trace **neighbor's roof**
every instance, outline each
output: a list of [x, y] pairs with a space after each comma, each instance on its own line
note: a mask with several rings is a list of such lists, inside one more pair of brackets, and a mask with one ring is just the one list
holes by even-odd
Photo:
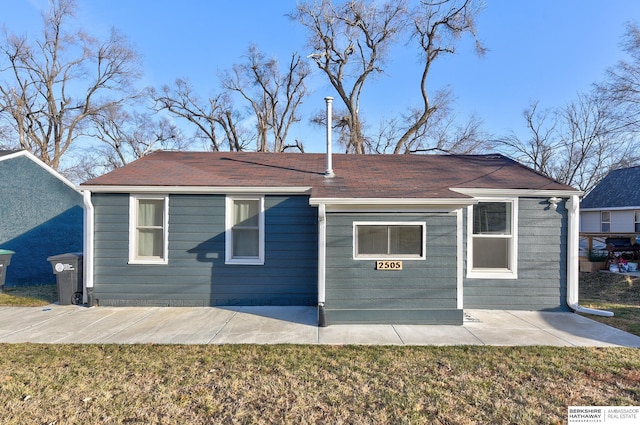
[[466, 196], [450, 189], [457, 188], [576, 191], [570, 187], [553, 180], [501, 155], [357, 155], [333, 154], [334, 178], [325, 178], [326, 154], [231, 152], [180, 152], [158, 151], [102, 176], [83, 183], [82, 187], [93, 190], [108, 191], [108, 187], [122, 187], [140, 190], [144, 187], [239, 187], [243, 188], [286, 187], [310, 187], [312, 198], [466, 198]]
[[0, 157], [1, 157], [19, 152], [18, 150], [0, 150]]
[[640, 207], [640, 167], [632, 167], [612, 171], [597, 185], [593, 189], [581, 202], [581, 209], [598, 209], [634, 207]]

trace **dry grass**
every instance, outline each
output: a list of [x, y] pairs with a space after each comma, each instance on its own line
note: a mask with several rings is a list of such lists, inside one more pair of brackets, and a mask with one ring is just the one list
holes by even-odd
[[580, 292], [579, 297], [581, 305], [615, 312], [613, 317], [609, 318], [589, 315], [588, 317], [606, 324], [640, 336], [640, 278], [626, 275], [607, 272], [598, 272], [594, 273], [584, 273], [580, 275]]
[[4, 424], [40, 423], [45, 424], [116, 424], [133, 423], [156, 424], [262, 423], [403, 424], [473, 424], [502, 423], [535, 424], [565, 423], [569, 405], [640, 405], [640, 357], [635, 349], [559, 348], [549, 347], [394, 347], [266, 346], [45, 345], [2, 345], [0, 360], [0, 417]]
[[0, 292], [0, 306], [38, 307], [47, 305], [57, 301], [57, 292], [56, 285], [35, 285], [31, 286], [4, 286], [4, 292]]
[[[640, 405], [640, 357], [637, 349], [611, 348], [503, 347], [387, 347], [278, 346], [74, 345], [0, 344], [0, 422], [4, 424], [36, 423], [41, 424], [184, 424], [323, 423], [342, 424], [484, 424], [488, 423], [551, 424], [566, 423], [568, 405]], [[581, 277], [581, 300], [585, 306], [592, 298], [597, 306], [638, 304], [638, 281], [604, 273]], [[55, 295], [55, 286], [30, 292], [25, 287], [4, 295], [15, 298], [31, 298], [48, 304]], [[628, 328], [640, 322], [636, 312]], [[608, 323], [622, 327], [622, 322]]]

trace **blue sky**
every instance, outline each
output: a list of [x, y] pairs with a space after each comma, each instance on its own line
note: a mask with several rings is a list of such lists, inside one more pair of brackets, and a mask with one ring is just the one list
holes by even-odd
[[[540, 100], [540, 107], [560, 107], [573, 100], [578, 92], [589, 90], [591, 84], [602, 79], [607, 68], [623, 57], [620, 44], [627, 21], [640, 21], [640, 0], [488, 0], [478, 22], [478, 35], [489, 50], [483, 58], [477, 58], [469, 41], [460, 43], [458, 54], [435, 63], [431, 75], [430, 90], [450, 86], [456, 97], [455, 110], [462, 120], [473, 113], [483, 120], [485, 130], [497, 137], [513, 132], [524, 134], [522, 112], [532, 100]], [[125, 33], [142, 56], [145, 74], [143, 84], [157, 87], [170, 83], [178, 77], [188, 77], [202, 96], [219, 90], [217, 74], [239, 62], [250, 44], [255, 43], [265, 54], [287, 61], [294, 50], [306, 56], [304, 29], [284, 16], [294, 9], [296, 2], [287, 0], [218, 1], [210, 0], [79, 0], [81, 25], [94, 35], [105, 34], [112, 25]], [[386, 74], [369, 83], [362, 101], [362, 111], [368, 122], [376, 122], [378, 116], [399, 114], [407, 106], [419, 101], [418, 85], [419, 69], [417, 52], [404, 49], [392, 58]], [[40, 27], [40, 10], [46, 9], [46, 0], [0, 0], [0, 20], [13, 32], [32, 33]], [[317, 70], [311, 82], [313, 92], [304, 106], [308, 112], [323, 109], [325, 96], [334, 94]], [[324, 150], [324, 134], [301, 126], [296, 131], [304, 138], [307, 151], [316, 152]]]

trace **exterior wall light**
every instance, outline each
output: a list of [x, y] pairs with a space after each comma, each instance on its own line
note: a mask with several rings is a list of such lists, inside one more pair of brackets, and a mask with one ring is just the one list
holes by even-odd
[[549, 204], [549, 209], [557, 210], [557, 204], [563, 199], [556, 197], [552, 197], [547, 200], [547, 201]]

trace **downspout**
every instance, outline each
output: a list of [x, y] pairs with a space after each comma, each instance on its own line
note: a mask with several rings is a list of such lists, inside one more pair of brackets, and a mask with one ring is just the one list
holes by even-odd
[[463, 296], [464, 286], [464, 267], [463, 260], [464, 256], [463, 221], [463, 210], [461, 208], [456, 210], [457, 232], [457, 296], [457, 309], [463, 310], [464, 306]]
[[568, 212], [568, 230], [567, 253], [567, 305], [576, 312], [601, 316], [610, 317], [614, 315], [613, 312], [583, 307], [578, 304], [579, 276], [579, 197], [573, 194], [566, 203]]
[[321, 327], [327, 327], [325, 309], [325, 279], [326, 277], [325, 272], [326, 250], [326, 209], [325, 204], [319, 204], [318, 207], [318, 325]]
[[83, 302], [86, 303], [89, 307], [93, 306], [93, 298], [94, 276], [93, 272], [94, 256], [94, 207], [91, 200], [91, 192], [88, 190], [83, 191], [84, 213], [84, 237], [83, 260], [84, 283], [83, 288]]

